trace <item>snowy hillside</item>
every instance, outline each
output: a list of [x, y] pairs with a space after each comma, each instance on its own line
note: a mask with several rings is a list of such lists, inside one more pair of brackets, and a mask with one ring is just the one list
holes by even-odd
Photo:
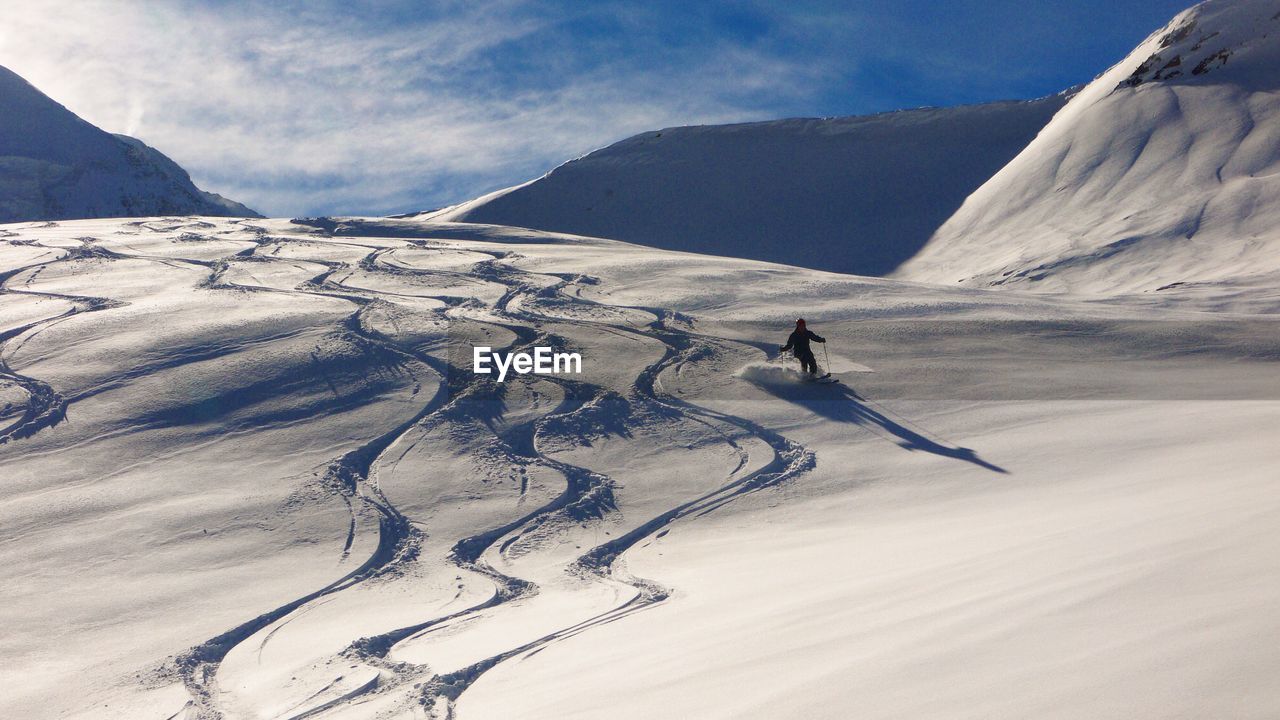
[[921, 109], [861, 117], [786, 120], [719, 126], [678, 127], [640, 134], [562, 165], [539, 179], [430, 216], [437, 219], [516, 226], [623, 240], [661, 248], [763, 260], [864, 275], [883, 275], [914, 254], [970, 194], [1024, 147], [1063, 104], [1064, 96], [1039, 100], [942, 109]]
[[0, 206], [0, 222], [78, 218], [178, 215], [257, 216], [252, 210], [220, 196], [197, 189], [183, 169], [158, 151], [133, 138], [106, 133], [81, 119], [8, 70], [0, 66]]
[[[30, 720], [739, 720], [1026, 720], [1280, 717], [1280, 491], [1280, 76], [1280, 0], [1211, 1], [1184, 13], [1074, 97], [850, 118], [677, 128], [639, 135], [561, 166], [542, 179], [441, 211], [391, 218], [228, 219], [249, 209], [197, 190], [178, 165], [138, 141], [99, 132], [7, 71], [0, 71], [0, 218], [132, 214], [170, 216], [0, 223], [0, 718]], [[581, 372], [475, 373], [480, 350], [516, 353], [540, 348], [579, 355]], [[813, 347], [828, 377], [803, 377], [779, 349], [800, 316], [826, 341]]]
[[971, 197], [899, 273], [904, 278], [974, 286], [1017, 285], [1035, 289], [1108, 292], [1155, 291], [1178, 293], [1230, 292], [1249, 287], [1274, 288], [1280, 280], [1280, 51], [1280, 3], [1275, 0], [1211, 0], [1182, 13], [1072, 99], [1033, 142]]
[[[0, 594], [0, 718], [102, 720], [148, 718], [479, 719], [654, 718], [1038, 718], [1277, 717], [1280, 545], [1274, 430], [1280, 422], [1280, 334], [1274, 316], [1222, 318], [1146, 302], [1138, 306], [872, 279], [527, 230], [455, 223], [182, 219], [79, 221], [0, 225]], [[552, 345], [582, 352], [581, 375], [516, 376], [503, 383], [469, 372], [470, 345], [506, 348]], [[826, 338], [839, 384], [810, 384], [771, 356], [800, 313]]]

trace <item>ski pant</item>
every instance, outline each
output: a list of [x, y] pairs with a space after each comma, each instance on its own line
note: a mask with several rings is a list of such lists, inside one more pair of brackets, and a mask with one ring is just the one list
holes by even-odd
[[815, 357], [811, 352], [802, 354], [797, 353], [795, 357], [800, 361], [803, 371], [812, 374], [817, 374], [817, 366]]

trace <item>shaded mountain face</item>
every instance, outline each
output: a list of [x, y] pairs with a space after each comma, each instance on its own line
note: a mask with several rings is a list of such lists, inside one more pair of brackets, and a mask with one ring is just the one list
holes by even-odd
[[1275, 0], [1211, 0], [1183, 12], [1077, 95], [1026, 149], [973, 195], [898, 274], [908, 279], [984, 286], [1015, 285], [1021, 288], [1097, 292], [1229, 292], [1242, 287], [1274, 284], [1280, 273], [1280, 40], [1280, 3]]
[[259, 216], [253, 210], [220, 196], [199, 190], [184, 170], [166, 156], [134, 138], [106, 133], [75, 115], [8, 70], [0, 66], [0, 162], [0, 222], [81, 218], [172, 215]]
[[540, 179], [432, 215], [438, 219], [517, 226], [622, 240], [667, 249], [778, 262], [824, 270], [869, 275], [884, 275], [915, 254], [970, 194], [1026, 146], [1066, 100], [1059, 96], [1028, 102], [1010, 102], [942, 109], [922, 109], [859, 117], [787, 120], [718, 126], [679, 127], [643, 133], [564, 164]]

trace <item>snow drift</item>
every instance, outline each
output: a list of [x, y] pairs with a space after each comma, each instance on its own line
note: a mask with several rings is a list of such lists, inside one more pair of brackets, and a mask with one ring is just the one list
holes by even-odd
[[0, 149], [0, 222], [81, 218], [177, 215], [254, 216], [258, 214], [243, 205], [197, 188], [183, 169], [160, 152], [131, 137], [106, 133], [75, 115], [6, 68], [0, 67]]
[[776, 361], [758, 361], [744, 365], [735, 372], [734, 376], [748, 381], [758, 385], [771, 386], [788, 386], [807, 381], [807, 376], [795, 367], [794, 363], [789, 365]]
[[1128, 291], [1184, 289], [1199, 284], [1232, 285], [1262, 284], [1273, 287], [1280, 264], [1280, 76], [1280, 4], [1272, 0], [1210, 0], [1182, 13], [1080, 92], [1024, 151], [972, 195], [920, 253], [898, 271], [901, 278], [989, 286], [1009, 284], [1049, 290]]
[[922, 109], [858, 117], [799, 119], [715, 126], [678, 127], [643, 133], [559, 166], [545, 177], [433, 214], [434, 219], [516, 226], [622, 240], [668, 249], [779, 262], [818, 269], [867, 275], [883, 275], [914, 254], [971, 193], [1022, 149], [1066, 101], [1063, 95], [1027, 102], [1006, 102], [942, 109]]
[[[733, 376], [761, 385], [782, 385], [808, 381], [812, 378], [798, 369], [798, 362], [788, 356], [764, 361], [756, 361], [745, 364], [735, 372]], [[825, 356], [819, 351], [817, 356], [820, 371], [834, 375], [849, 373], [869, 373], [875, 371], [865, 365], [843, 357], [833, 355]]]

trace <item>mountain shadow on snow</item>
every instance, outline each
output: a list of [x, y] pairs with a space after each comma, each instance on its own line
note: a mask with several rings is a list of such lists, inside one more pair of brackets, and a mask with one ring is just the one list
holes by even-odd
[[437, 219], [522, 227], [621, 240], [659, 248], [784, 263], [823, 270], [866, 275], [885, 275], [914, 255], [975, 190], [1019, 153], [1066, 101], [1065, 94], [1027, 102], [1004, 102], [940, 109], [930, 108], [854, 117], [785, 120], [714, 126], [678, 127], [643, 133], [566, 163], [540, 179], [432, 214]]

